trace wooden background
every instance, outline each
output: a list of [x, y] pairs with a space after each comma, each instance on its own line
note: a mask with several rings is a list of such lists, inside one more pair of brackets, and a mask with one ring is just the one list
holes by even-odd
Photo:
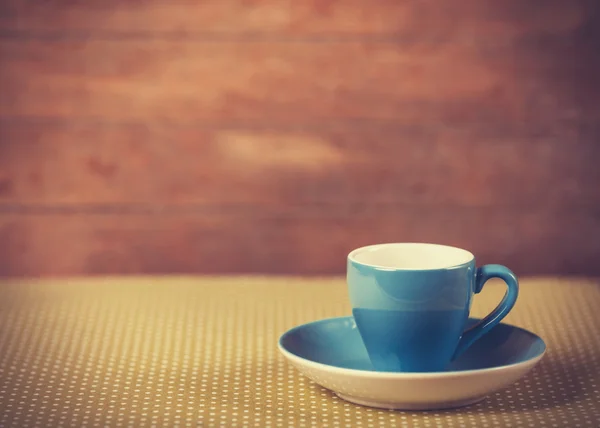
[[600, 3], [594, 0], [456, 0], [323, 1], [244, 0], [172, 1], [110, 0], [70, 1], [1, 0], [0, 13], [0, 275], [48, 275], [126, 273], [273, 273], [324, 274], [344, 272], [346, 252], [357, 246], [386, 241], [430, 241], [467, 247], [483, 262], [506, 263], [519, 274], [600, 274]]

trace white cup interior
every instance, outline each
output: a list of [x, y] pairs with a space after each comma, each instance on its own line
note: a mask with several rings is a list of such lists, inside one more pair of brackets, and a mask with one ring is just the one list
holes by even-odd
[[420, 243], [390, 243], [388, 244], [381, 244], [362, 247], [352, 251], [348, 257], [350, 260], [360, 264], [380, 268], [411, 270], [423, 270], [442, 269], [449, 268], [465, 264], [474, 259], [474, 255], [466, 250], [454, 247], [436, 244]]

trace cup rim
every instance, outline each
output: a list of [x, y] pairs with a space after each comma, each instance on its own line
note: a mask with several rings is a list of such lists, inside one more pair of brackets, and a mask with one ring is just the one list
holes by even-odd
[[[386, 243], [372, 244], [356, 248], [348, 254], [347, 259], [354, 264], [379, 270], [394, 271], [439, 271], [462, 268], [468, 265], [474, 261], [475, 257], [473, 253], [465, 249], [458, 247], [449, 245], [424, 242], [388, 242]], [[357, 255], [366, 251], [373, 250], [385, 247], [393, 247], [396, 246], [411, 246], [432, 247], [443, 248], [449, 250], [454, 250], [464, 252], [466, 256], [470, 256], [467, 261], [461, 263], [451, 264], [447, 266], [427, 268], [427, 267], [412, 268], [408, 267], [398, 267], [381, 265], [373, 263], [366, 263], [356, 259]]]

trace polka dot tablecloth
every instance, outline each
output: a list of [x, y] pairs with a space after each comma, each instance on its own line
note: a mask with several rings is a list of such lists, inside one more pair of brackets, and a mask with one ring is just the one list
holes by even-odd
[[[316, 319], [351, 314], [343, 279], [241, 278], [104, 278], [73, 280], [5, 280], [0, 283], [0, 427], [208, 426], [241, 427], [438, 427], [600, 427], [600, 282], [591, 280], [522, 279], [519, 301], [505, 321], [530, 329], [545, 339], [549, 349], [542, 362], [521, 381], [473, 406], [449, 411], [427, 412], [386, 411], [358, 406], [344, 401], [302, 376], [280, 356], [276, 346], [279, 335], [293, 326]], [[484, 316], [500, 299], [505, 288], [499, 283], [490, 283], [474, 301], [473, 316]]]

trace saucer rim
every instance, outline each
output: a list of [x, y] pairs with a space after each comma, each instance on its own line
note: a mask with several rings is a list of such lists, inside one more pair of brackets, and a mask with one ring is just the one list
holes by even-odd
[[546, 353], [548, 349], [546, 342], [538, 335], [524, 328], [506, 323], [499, 323], [517, 329], [526, 334], [540, 340], [543, 345], [543, 350], [537, 355], [525, 360], [515, 363], [485, 368], [464, 370], [460, 370], [439, 372], [386, 372], [371, 370], [367, 370], [346, 368], [314, 361], [308, 359], [295, 354], [285, 348], [282, 342], [286, 336], [288, 336], [296, 331], [310, 326], [316, 324], [341, 320], [353, 319], [353, 316], [339, 316], [312, 321], [290, 328], [281, 335], [278, 341], [278, 347], [281, 353], [287, 358], [295, 361], [301, 364], [312, 366], [321, 370], [326, 370], [340, 374], [344, 374], [362, 377], [393, 379], [411, 379], [434, 378], [448, 378], [461, 377], [469, 375], [487, 374], [500, 371], [509, 370], [528, 365], [536, 365], [543, 357]]

